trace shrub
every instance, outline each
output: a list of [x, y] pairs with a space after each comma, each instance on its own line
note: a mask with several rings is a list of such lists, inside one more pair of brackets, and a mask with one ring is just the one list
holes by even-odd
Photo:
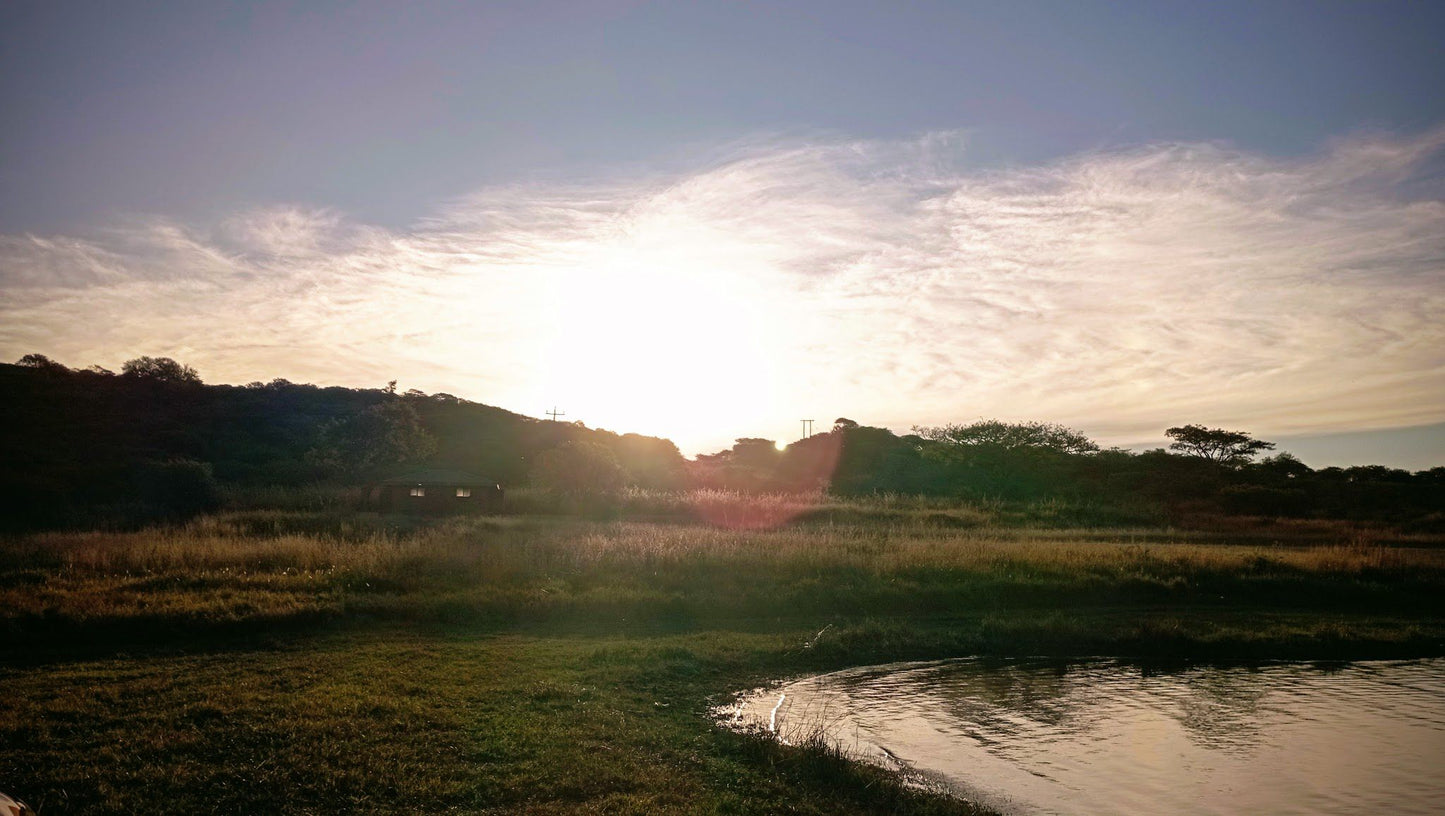
[[543, 452], [532, 472], [532, 485], [560, 495], [576, 497], [612, 497], [619, 494], [625, 483], [624, 473], [613, 452], [598, 443], [572, 441]]
[[1228, 486], [1220, 492], [1221, 500], [1227, 512], [1239, 515], [1282, 516], [1302, 516], [1308, 513], [1311, 503], [1308, 495], [1303, 490], [1277, 488], [1249, 484]]
[[150, 462], [141, 466], [137, 475], [137, 484], [140, 500], [149, 516], [172, 519], [185, 518], [216, 510], [221, 505], [221, 493], [210, 464], [186, 459], [175, 459], [162, 462]]

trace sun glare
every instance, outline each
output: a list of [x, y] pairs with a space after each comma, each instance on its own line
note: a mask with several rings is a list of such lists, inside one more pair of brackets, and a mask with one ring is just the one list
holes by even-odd
[[664, 230], [662, 226], [636, 231], [603, 245], [552, 280], [553, 309], [544, 358], [546, 389], [590, 426], [624, 431], [641, 430], [672, 439], [687, 451], [719, 428], [748, 427], [777, 413], [778, 379], [775, 350], [786, 341], [785, 292], [767, 282], [766, 265], [714, 231], [701, 226]]

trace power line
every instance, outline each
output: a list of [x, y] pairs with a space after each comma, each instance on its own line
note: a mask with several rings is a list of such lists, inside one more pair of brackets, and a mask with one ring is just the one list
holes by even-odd
[[565, 412], [559, 412], [554, 404], [554, 408], [550, 411], [544, 413], [550, 416], [552, 421], [557, 421], [557, 417], [566, 415]]
[[813, 435], [812, 433], [813, 419], [802, 419], [804, 431], [804, 438], [809, 438]]

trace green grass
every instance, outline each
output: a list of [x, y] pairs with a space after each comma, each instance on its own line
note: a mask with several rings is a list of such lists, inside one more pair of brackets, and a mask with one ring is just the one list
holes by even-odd
[[798, 640], [782, 635], [547, 636], [386, 627], [367, 632], [305, 638], [269, 648], [74, 661], [4, 671], [3, 736], [10, 748], [0, 759], [0, 776], [45, 813], [128, 813], [132, 807], [170, 813], [335, 813], [370, 808], [397, 813], [913, 812], [967, 813], [963, 806], [906, 789], [881, 771], [850, 763], [820, 747], [794, 749], [716, 728], [708, 723], [708, 694], [763, 675]]
[[502, 517], [427, 521], [328, 512], [246, 510], [140, 532], [53, 533], [0, 540], [0, 788], [52, 813], [348, 812], [365, 809], [426, 813], [744, 813], [969, 812], [966, 805], [913, 789], [822, 744], [791, 746], [714, 727], [707, 712], [731, 693], [779, 677], [878, 662], [971, 655], [1115, 655], [1146, 659], [1353, 658], [1445, 655], [1445, 549], [1383, 531], [1259, 522], [1252, 536], [1149, 528], [1042, 529], [979, 519], [981, 511], [885, 497], [873, 503], [791, 507], [779, 496], [757, 512], [785, 512], [793, 521], [776, 529], [756, 529], [737, 496], [700, 497], [742, 530], [693, 522]]

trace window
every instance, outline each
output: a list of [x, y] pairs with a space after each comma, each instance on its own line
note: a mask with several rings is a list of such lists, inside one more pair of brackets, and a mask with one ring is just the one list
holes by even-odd
[[410, 489], [410, 496], [417, 497], [425, 497], [425, 488], [420, 486], [415, 486]]
[[456, 497], [461, 498], [469, 498], [471, 495], [471, 489], [464, 487], [460, 487], [456, 489]]

